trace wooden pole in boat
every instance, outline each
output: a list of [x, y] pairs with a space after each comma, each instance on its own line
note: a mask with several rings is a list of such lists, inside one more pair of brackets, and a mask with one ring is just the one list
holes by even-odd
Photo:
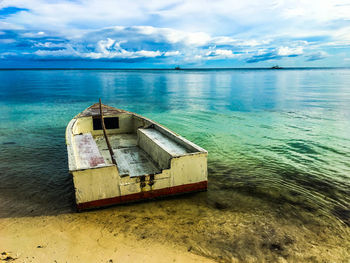
[[112, 163], [116, 165], [116, 162], [114, 157], [114, 153], [109, 141], [106, 130], [103, 116], [103, 112], [102, 107], [101, 98], [99, 98], [99, 105], [100, 111], [101, 123], [103, 130], [104, 135], [109, 152], [111, 156], [112, 162]]

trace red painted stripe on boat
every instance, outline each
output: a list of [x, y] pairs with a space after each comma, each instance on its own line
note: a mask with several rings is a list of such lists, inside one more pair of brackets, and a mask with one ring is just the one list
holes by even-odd
[[142, 192], [137, 193], [128, 195], [109, 198], [82, 203], [78, 203], [77, 206], [78, 210], [81, 210], [106, 206], [116, 204], [124, 203], [141, 200], [146, 199], [154, 198], [162, 196], [166, 196], [178, 194], [182, 193], [186, 193], [204, 190], [208, 189], [207, 188], [207, 181], [203, 181], [201, 182], [176, 186], [172, 187], [154, 190]]

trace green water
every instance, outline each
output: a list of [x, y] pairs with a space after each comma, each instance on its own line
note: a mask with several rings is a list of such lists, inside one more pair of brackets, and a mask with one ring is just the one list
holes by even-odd
[[[161, 206], [171, 206], [187, 218], [198, 216], [202, 212], [206, 215], [207, 227], [212, 228], [212, 236], [202, 235], [203, 224], [190, 225], [199, 232], [189, 236], [195, 252], [218, 259], [220, 255], [227, 259], [232, 255], [244, 261], [240, 249], [257, 257], [263, 255], [266, 249], [272, 254], [270, 258], [287, 257], [280, 251], [280, 247], [296, 246], [312, 239], [310, 235], [299, 240], [298, 233], [306, 229], [314, 233], [327, 233], [332, 244], [349, 244], [350, 203], [350, 70], [343, 69], [288, 70], [188, 70], [183, 71], [161, 70], [58, 70], [0, 71], [0, 217], [54, 215], [74, 212], [73, 184], [69, 175], [64, 137], [65, 128], [70, 119], [102, 97], [103, 103], [138, 113], [159, 122], [209, 151], [209, 192], [156, 202]], [[240, 218], [250, 217], [249, 230], [259, 234], [257, 240], [249, 241], [249, 234], [240, 228], [223, 234], [217, 219], [233, 220], [238, 214]], [[161, 208], [151, 203], [133, 205], [140, 208], [151, 207], [161, 213]], [[264, 242], [270, 234], [278, 239], [275, 243]], [[290, 233], [290, 235], [271, 234], [278, 224], [281, 229], [278, 233]], [[233, 243], [231, 235], [243, 232], [242, 236], [234, 237], [242, 243]], [[327, 244], [328, 240], [317, 240], [319, 246]], [[131, 206], [121, 206], [121, 210], [126, 212]], [[180, 243], [182, 235], [173, 239]], [[168, 218], [170, 224], [177, 224], [173, 219]], [[184, 207], [189, 207], [190, 212], [183, 211]]]

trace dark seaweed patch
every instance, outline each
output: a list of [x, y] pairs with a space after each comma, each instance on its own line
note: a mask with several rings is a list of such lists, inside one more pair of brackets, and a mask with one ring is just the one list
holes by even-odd
[[346, 225], [350, 226], [350, 209], [343, 208], [338, 206], [336, 206], [332, 209], [332, 213], [337, 217], [343, 221]]
[[215, 201], [217, 202], [214, 202], [214, 207], [219, 210], [223, 210], [229, 207], [223, 203], [219, 202]]
[[6, 145], [12, 145], [17, 143], [14, 142], [4, 142], [1, 144]]
[[285, 196], [280, 195], [276, 196], [274, 196], [267, 192], [264, 192], [263, 189], [259, 189], [256, 187], [252, 187], [248, 185], [243, 186], [239, 187], [234, 187], [233, 189], [238, 192], [259, 198], [259, 199], [267, 201], [271, 203], [280, 204], [284, 204], [288, 203], [294, 206], [300, 207], [301, 208], [309, 212], [314, 212], [318, 209], [309, 205], [305, 202], [294, 201], [289, 199]]
[[290, 142], [285, 143], [292, 148], [295, 151], [299, 153], [306, 154], [315, 154], [319, 153], [315, 150], [308, 144], [302, 141], [294, 141]]
[[271, 243], [269, 247], [270, 249], [271, 250], [280, 251], [284, 250], [283, 249], [281, 245], [276, 243], [272, 243], [272, 245]]
[[291, 196], [300, 196], [301, 194], [300, 193], [293, 190], [290, 190], [289, 193]]
[[345, 152], [341, 152], [334, 148], [329, 147], [324, 145], [319, 144], [316, 146], [324, 150], [330, 151], [334, 153], [342, 155], [346, 154]]
[[264, 233], [266, 234], [262, 235], [262, 239], [266, 241], [261, 244], [261, 247], [269, 250], [272, 252], [276, 253], [281, 256], [286, 257], [284, 258], [288, 257], [289, 246], [293, 244], [295, 241], [288, 235], [281, 236], [277, 234], [273, 228], [269, 229], [269, 233]]

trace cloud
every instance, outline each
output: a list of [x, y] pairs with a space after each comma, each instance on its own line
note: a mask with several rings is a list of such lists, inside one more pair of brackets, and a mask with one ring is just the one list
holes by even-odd
[[176, 50], [175, 51], [143, 50], [127, 50], [121, 46], [128, 43], [125, 41], [119, 41], [109, 38], [100, 40], [94, 44], [92, 43], [88, 44], [89, 48], [86, 48], [86, 43], [84, 43], [77, 41], [71, 43], [67, 43], [63, 41], [57, 43], [49, 42], [42, 42], [34, 43], [32, 47], [37, 49], [36, 51], [25, 54], [28, 57], [39, 60], [52, 60], [56, 59], [59, 60], [66, 59], [73, 60], [71, 59], [84, 60], [97, 60], [101, 59], [106, 60], [113, 60], [120, 61], [124, 59], [130, 61], [140, 59], [147, 59], [165, 57], [170, 57], [179, 56], [180, 52]]
[[350, 23], [349, 19], [350, 7], [348, 0], [311, 0], [307, 1], [279, 0], [270, 1], [250, 0], [246, 1], [228, 0], [209, 1], [203, 0], [184, 1], [180, 0], [157, 0], [145, 2], [141, 0], [127, 1], [104, 0], [103, 4], [98, 0], [1, 0], [0, 5], [0, 29], [6, 35], [0, 35], [0, 52], [3, 58], [22, 57], [26, 59], [77, 59], [82, 60], [138, 61], [142, 59], [153, 62], [173, 63], [174, 59], [179, 63], [191, 63], [195, 61], [199, 63], [223, 63], [219, 61], [234, 61], [242, 64], [273, 60], [282, 60], [286, 58], [294, 58], [299, 61], [314, 61], [327, 58], [326, 54], [338, 48], [349, 50], [350, 40]]
[[215, 50], [211, 50], [206, 53], [204, 57], [203, 55], [202, 58], [210, 60], [216, 59], [214, 60], [223, 59], [231, 59], [236, 58], [240, 56], [239, 54], [235, 54], [232, 50], [222, 49], [213, 49]]
[[321, 60], [327, 58], [329, 56], [326, 52], [322, 51], [318, 51], [318, 52], [313, 53], [306, 56], [306, 61], [310, 62], [312, 61]]
[[[328, 35], [333, 35], [334, 30], [340, 29], [345, 25], [341, 23], [349, 20], [350, 6], [347, 0], [310, 0], [306, 1], [280, 0], [269, 1], [253, 0], [246, 1], [228, 0], [209, 1], [203, 0], [184, 1], [180, 0], [170, 0], [164, 1], [160, 0], [146, 1], [141, 0], [127, 1], [104, 0], [103, 4], [98, 0], [83, 0], [77, 1], [63, 0], [59, 1], [37, 0], [3, 0], [0, 5], [3, 9], [14, 8], [21, 11], [15, 12], [3, 21], [28, 29], [51, 30], [55, 28], [63, 34], [72, 36], [82, 30], [103, 28], [117, 25], [126, 26], [138, 26], [143, 25], [157, 27], [166, 27], [188, 32], [202, 32], [209, 35], [222, 35], [226, 36], [239, 35], [239, 37], [259, 38], [264, 35], [268, 38], [285, 35], [291, 36], [298, 35], [318, 35], [322, 32]], [[206, 35], [195, 37], [205, 42]]]
[[257, 53], [259, 54], [254, 55], [246, 60], [247, 63], [255, 63], [263, 61], [274, 60], [278, 60], [283, 58], [284, 57], [295, 57], [299, 56], [303, 54], [303, 47], [299, 46], [300, 47], [293, 47], [281, 46], [283, 47], [279, 47], [272, 50], [261, 50]]
[[299, 46], [299, 47], [292, 48], [285, 46], [277, 48], [276, 52], [277, 56], [282, 56], [280, 57], [286, 56], [290, 57], [297, 56], [303, 54], [303, 47]]
[[15, 53], [18, 57], [34, 60], [93, 60], [138, 62], [141, 60], [172, 62], [174, 57], [177, 62], [185, 63], [226, 60], [233, 60], [251, 63], [276, 59], [301, 56], [308, 42], [304, 41], [298, 41], [290, 42], [286, 45], [271, 48], [271, 40], [257, 40], [253, 39], [247, 40], [224, 36], [214, 36], [201, 32], [194, 33], [166, 28], [160, 28], [148, 26], [133, 26], [129, 27], [116, 26], [93, 30], [89, 30], [84, 34], [72, 38], [55, 36], [53, 32], [43, 31], [6, 30], [0, 37], [0, 42], [9, 44], [3, 52], [2, 58], [8, 54], [12, 59]]
[[65, 48], [65, 44], [61, 42], [61, 43], [45, 42], [36, 42], [38, 43], [34, 43], [33, 47], [37, 47], [41, 49], [60, 49]]
[[122, 41], [118, 42], [117, 41], [110, 38], [106, 39], [108, 40], [101, 40], [97, 43], [96, 52], [93, 52], [85, 54], [81, 54], [81, 57], [96, 59], [104, 58], [105, 59], [125, 59], [148, 58], [154, 58], [163, 55], [163, 53], [157, 50], [157, 51], [140, 50], [136, 51], [128, 51], [122, 48], [121, 45]]
[[16, 40], [14, 39], [9, 39], [11, 38], [7, 39], [0, 39], [0, 43], [3, 44], [8, 44], [16, 42]]
[[13, 52], [2, 52], [4, 53], [0, 53], [0, 59], [5, 59], [12, 56], [15, 57], [17, 54]]
[[180, 52], [176, 50], [177, 51], [168, 51], [163, 54], [165, 57], [175, 56], [179, 56], [181, 53]]
[[32, 53], [27, 53], [26, 55], [31, 58], [40, 60], [43, 59], [53, 59], [58, 60], [67, 59], [71, 59], [80, 58], [80, 53], [75, 50], [72, 46], [69, 45], [63, 49], [51, 50], [46, 50], [40, 49]]

